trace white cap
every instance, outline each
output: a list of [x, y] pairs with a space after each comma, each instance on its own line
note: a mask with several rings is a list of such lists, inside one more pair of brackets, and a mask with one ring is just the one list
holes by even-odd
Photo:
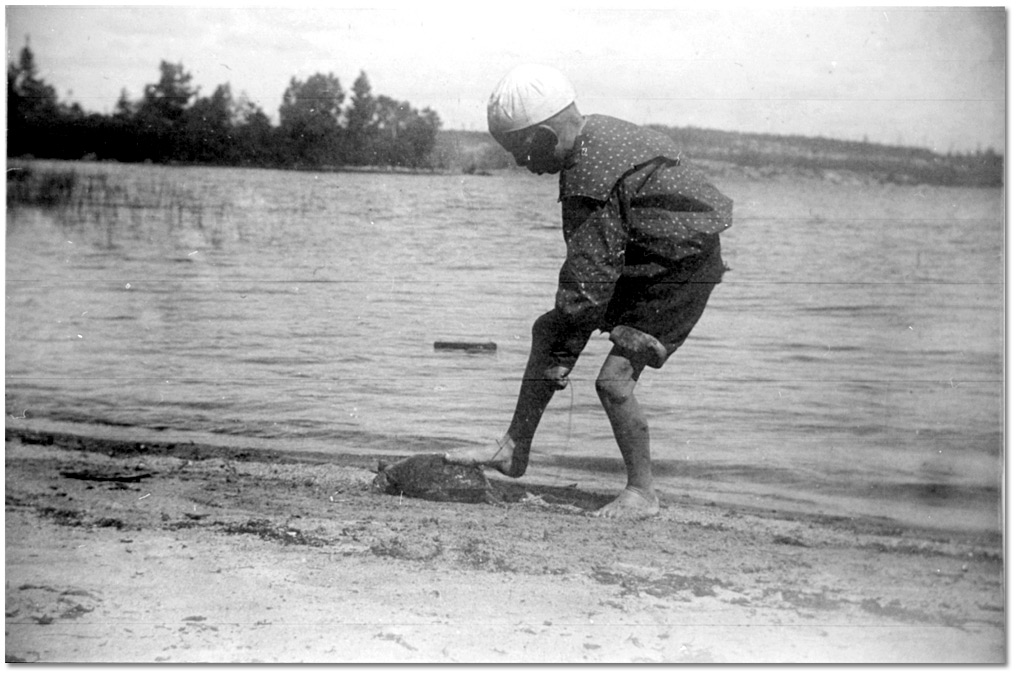
[[550, 67], [534, 64], [526, 64], [515, 67], [498, 83], [489, 99], [488, 108], [488, 125], [491, 134], [496, 135], [524, 129], [547, 120], [566, 108], [575, 101], [576, 96], [572, 85], [562, 73]]

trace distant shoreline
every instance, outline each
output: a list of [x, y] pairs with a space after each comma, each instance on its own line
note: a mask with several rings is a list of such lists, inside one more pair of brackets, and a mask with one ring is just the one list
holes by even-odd
[[[991, 187], [1002, 187], [1004, 182], [1004, 158], [990, 149], [968, 153], [939, 154], [927, 149], [838, 140], [816, 137], [782, 136], [648, 125], [653, 129], [673, 139], [685, 155], [697, 164], [708, 169], [710, 174], [762, 179], [790, 176], [803, 178], [814, 177], [838, 183]], [[514, 169], [512, 158], [485, 132], [440, 130], [430, 158], [433, 164], [461, 170], [468, 174], [504, 169]]]
[[[912, 175], [895, 175], [884, 169], [861, 170], [822, 167], [810, 167], [771, 163], [748, 165], [725, 161], [692, 157], [692, 162], [713, 179], [736, 179], [754, 181], [799, 180], [819, 181], [830, 184], [860, 186], [894, 185], [901, 186], [931, 185], [948, 188], [1002, 188], [1002, 184], [983, 184], [963, 181], [956, 183], [932, 183]], [[466, 167], [461, 169], [436, 167], [428, 168], [414, 168], [395, 166], [287, 166], [269, 167], [250, 165], [224, 165], [193, 163], [132, 163], [115, 160], [80, 159], [74, 160], [25, 157], [7, 157], [7, 165], [9, 180], [11, 170], [18, 169], [18, 163], [89, 163], [119, 165], [139, 164], [172, 167], [204, 167], [230, 169], [248, 169], [313, 173], [402, 175], [415, 176], [468, 176], [497, 177], [504, 174], [522, 172], [527, 170], [509, 167], [491, 168]]]

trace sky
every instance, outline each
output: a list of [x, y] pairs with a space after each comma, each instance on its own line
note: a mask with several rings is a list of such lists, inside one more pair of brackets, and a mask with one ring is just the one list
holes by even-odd
[[639, 123], [785, 135], [791, 134], [924, 147], [940, 152], [1006, 151], [1007, 13], [1002, 7], [873, 5], [849, 7], [703, 4], [681, 9], [670, 4], [584, 3], [443, 3], [375, 3], [364, 0], [358, 3], [298, 4], [286, 9], [253, 3], [217, 8], [181, 5], [6, 5], [7, 62], [15, 61], [28, 36], [40, 77], [55, 88], [61, 101], [78, 103], [87, 111], [110, 113], [123, 89], [133, 101], [158, 78], [160, 61], [182, 64], [203, 95], [211, 95], [216, 86], [228, 82], [235, 98], [243, 93], [274, 120], [289, 81], [332, 72], [347, 91], [364, 70], [375, 93], [437, 111], [445, 129], [486, 130], [485, 104], [494, 85], [512, 66], [529, 61], [558, 67], [574, 84], [581, 113], [604, 113]]

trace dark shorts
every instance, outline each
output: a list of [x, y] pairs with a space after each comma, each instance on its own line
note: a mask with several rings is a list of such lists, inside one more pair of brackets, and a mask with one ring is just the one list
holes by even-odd
[[702, 315], [710, 295], [725, 271], [717, 236], [715, 245], [703, 255], [687, 261], [683, 267], [652, 277], [621, 277], [617, 282], [616, 288], [599, 329], [608, 332], [618, 325], [627, 325], [656, 337], [665, 347], [670, 355], [682, 345]]

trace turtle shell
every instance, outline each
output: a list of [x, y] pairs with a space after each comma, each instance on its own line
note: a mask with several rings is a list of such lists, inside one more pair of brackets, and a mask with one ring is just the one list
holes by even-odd
[[379, 462], [378, 471], [372, 485], [378, 492], [444, 502], [481, 503], [498, 501], [492, 487], [480, 468], [446, 463], [443, 455], [433, 454], [413, 456], [394, 463]]

